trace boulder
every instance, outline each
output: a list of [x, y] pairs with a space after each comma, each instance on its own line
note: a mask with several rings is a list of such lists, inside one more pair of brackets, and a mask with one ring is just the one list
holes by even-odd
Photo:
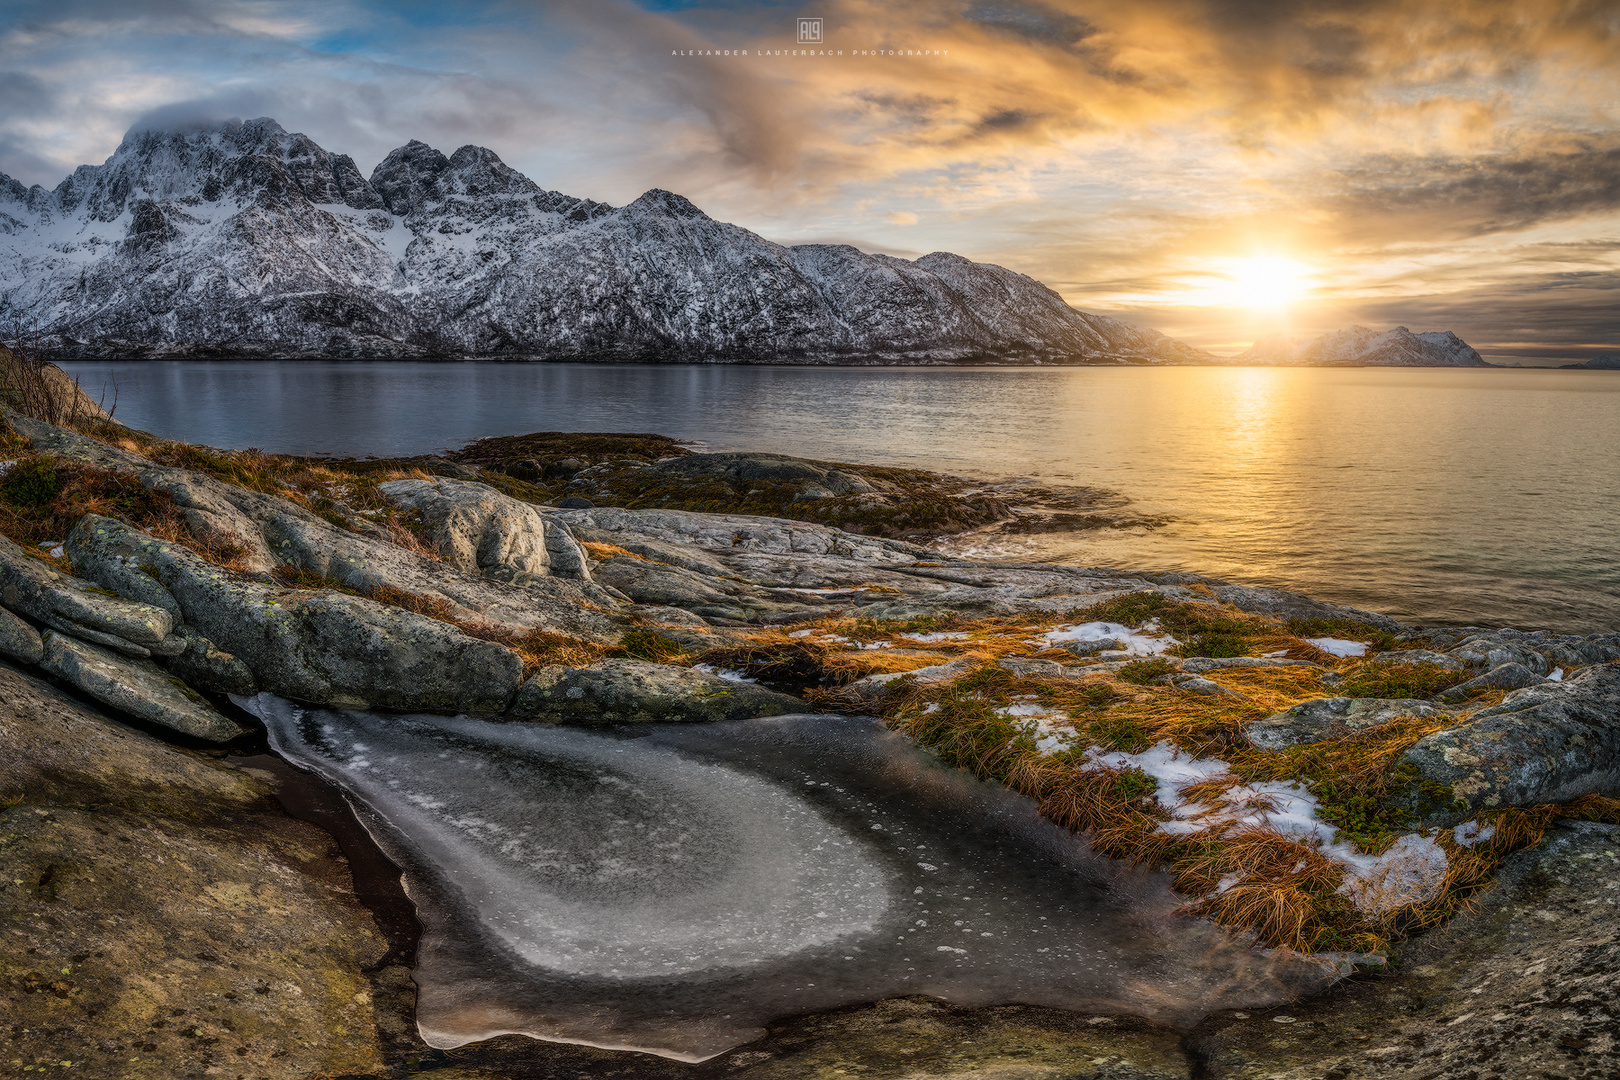
[[187, 647], [183, 652], [166, 660], [165, 667], [192, 686], [209, 692], [250, 696], [258, 692], [257, 681], [252, 672], [242, 660], [221, 650], [191, 627], [182, 625], [176, 631]]
[[589, 581], [586, 557], [561, 519], [544, 517], [534, 505], [509, 497], [486, 484], [441, 478], [436, 480], [404, 479], [379, 484], [379, 490], [395, 503], [417, 511], [432, 531], [434, 544], [444, 561], [465, 571], [505, 581], [523, 581], [549, 575]]
[[1126, 644], [1114, 638], [1101, 638], [1101, 639], [1082, 641], [1070, 641], [1061, 643], [1060, 648], [1080, 657], [1092, 656], [1107, 651], [1118, 651], [1126, 649]]
[[1243, 735], [1254, 746], [1263, 750], [1277, 750], [1314, 743], [1373, 727], [1381, 726], [1401, 717], [1429, 717], [1451, 714], [1449, 710], [1419, 699], [1394, 699], [1332, 697], [1309, 700], [1282, 712], [1245, 724]]
[[153, 578], [168, 591], [187, 623], [220, 649], [235, 656], [251, 671], [259, 688], [299, 701], [353, 708], [373, 707], [492, 716], [505, 711], [521, 679], [521, 659], [501, 645], [471, 637], [448, 623], [341, 592], [278, 588], [238, 575], [207, 562], [181, 546], [156, 539], [118, 521], [87, 514], [69, 537], [68, 548], [84, 566], [122, 568], [108, 579], [120, 582], [130, 567]]
[[47, 632], [43, 640], [43, 656], [39, 666], [95, 699], [135, 717], [204, 740], [224, 742], [244, 734], [245, 729], [220, 714], [180, 680], [169, 675], [150, 662], [121, 657], [59, 633]]
[[1546, 676], [1554, 666], [1544, 654], [1526, 644], [1503, 639], [1499, 634], [1474, 636], [1448, 651], [1450, 655], [1471, 667], [1492, 670], [1511, 664], [1525, 668], [1539, 676]]
[[1566, 682], [1546, 682], [1510, 693], [1501, 704], [1475, 713], [1462, 724], [1419, 740], [1402, 758], [1426, 780], [1449, 786], [1459, 805], [1455, 813], [1444, 811], [1434, 815], [1443, 824], [1482, 810], [1565, 801], [1587, 793], [1620, 794], [1620, 662], [1588, 667]]
[[580, 668], [546, 667], [522, 686], [508, 715], [515, 719], [565, 723], [598, 724], [657, 722], [700, 722], [744, 719], [791, 714], [804, 709], [801, 700], [748, 683], [723, 678], [690, 669], [630, 659], [615, 659]]
[[0, 607], [0, 654], [27, 664], [37, 664], [43, 656], [43, 644], [39, 633], [30, 625], [6, 609]]
[[1217, 683], [1194, 674], [1178, 674], [1165, 675], [1156, 681], [1184, 691], [1209, 696], [1236, 698], [1243, 696]]
[[174, 627], [171, 612], [147, 603], [130, 601], [73, 576], [62, 574], [41, 560], [30, 556], [7, 537], [0, 536], [0, 603], [15, 612], [65, 632], [73, 632], [74, 625], [88, 632], [108, 636], [99, 643], [112, 645], [109, 637], [140, 648], [138, 655], [147, 655], [152, 646], [162, 647]]
[[1518, 689], [1536, 685], [1547, 681], [1542, 675], [1519, 663], [1509, 662], [1500, 665], [1481, 675], [1445, 690], [1438, 695], [1441, 700], [1452, 701], [1462, 701], [1475, 691], [1483, 689]]

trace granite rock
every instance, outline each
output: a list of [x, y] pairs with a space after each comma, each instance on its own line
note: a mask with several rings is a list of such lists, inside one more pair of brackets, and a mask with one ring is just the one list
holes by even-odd
[[586, 724], [715, 721], [782, 715], [804, 710], [802, 700], [749, 683], [726, 679], [687, 668], [630, 659], [612, 659], [581, 668], [546, 667], [521, 686], [509, 714], [514, 719]]
[[181, 681], [147, 661], [118, 656], [59, 633], [47, 632], [43, 640], [43, 654], [40, 667], [103, 703], [135, 717], [204, 740], [224, 743], [245, 733], [245, 729], [220, 714]]
[[1426, 718], [1452, 714], [1452, 711], [1420, 699], [1394, 699], [1331, 697], [1303, 702], [1287, 710], [1246, 724], [1243, 729], [1244, 736], [1255, 747], [1265, 750], [1277, 750], [1314, 743], [1386, 724], [1401, 717]]
[[241, 660], [255, 677], [258, 687], [295, 700], [354, 708], [373, 706], [406, 710], [491, 715], [505, 711], [520, 681], [521, 660], [502, 645], [470, 637], [448, 623], [337, 591], [285, 589], [245, 578], [207, 562], [185, 548], [149, 536], [119, 521], [87, 514], [67, 542], [77, 564], [132, 566], [156, 579], [173, 596], [187, 624], [219, 648]]
[[554, 515], [542, 515], [534, 505], [517, 500], [481, 483], [441, 478], [436, 480], [402, 479], [379, 484], [379, 490], [395, 503], [417, 511], [431, 530], [433, 542], [446, 562], [462, 570], [505, 581], [524, 581], [551, 575], [589, 581], [586, 557], [564, 524]]
[[[1501, 704], [1474, 712], [1461, 724], [1421, 739], [1401, 759], [1416, 768], [1424, 779], [1448, 785], [1467, 812], [1568, 800], [1587, 793], [1620, 793], [1620, 662], [1587, 667], [1565, 682], [1545, 682], [1509, 693]], [[1462, 818], [1445, 812], [1435, 815], [1439, 824]]]

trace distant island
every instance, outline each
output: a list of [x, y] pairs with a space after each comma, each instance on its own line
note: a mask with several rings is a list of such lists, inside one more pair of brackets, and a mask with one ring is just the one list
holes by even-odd
[[448, 157], [419, 141], [396, 149], [365, 178], [353, 161], [265, 118], [174, 130], [132, 130], [104, 165], [80, 167], [51, 191], [0, 175], [0, 328], [28, 327], [55, 358], [485, 358], [550, 361], [860, 364], [1037, 364], [1490, 366], [1451, 332], [1345, 330], [1313, 340], [1269, 337], [1238, 357], [1217, 357], [1155, 331], [1075, 309], [1053, 290], [1026, 275], [940, 251], [910, 261], [841, 245], [783, 246], [709, 217], [682, 196], [654, 188], [622, 208], [544, 190], [482, 147], [464, 146]]
[[1583, 363], [1565, 365], [1561, 365], [1561, 369], [1568, 370], [1582, 369], [1587, 370], [1620, 370], [1620, 354], [1606, 354], [1591, 359]]
[[1402, 325], [1384, 333], [1354, 325], [1350, 328], [1311, 339], [1274, 335], [1257, 341], [1250, 349], [1231, 359], [1233, 363], [1275, 365], [1318, 365], [1490, 367], [1475, 350], [1449, 331], [1413, 333]]

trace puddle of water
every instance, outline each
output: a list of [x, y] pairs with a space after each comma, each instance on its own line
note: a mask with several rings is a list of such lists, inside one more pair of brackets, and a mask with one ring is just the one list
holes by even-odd
[[1324, 986], [1333, 976], [1302, 960], [1265, 954], [1211, 924], [1172, 915], [1178, 903], [1162, 875], [1127, 871], [1036, 814], [1032, 801], [945, 767], [875, 721], [839, 716], [796, 716], [710, 725], [651, 725], [601, 731], [447, 718], [306, 710], [265, 695], [241, 703], [263, 719], [277, 752], [340, 786], [382, 849], [401, 867], [424, 931], [417, 954], [418, 1025], [428, 1044], [446, 1049], [506, 1033], [699, 1061], [756, 1038], [773, 1018], [918, 993], [973, 1007], [1012, 1002], [1131, 1015], [1187, 1027], [1212, 1010], [1272, 1004]]

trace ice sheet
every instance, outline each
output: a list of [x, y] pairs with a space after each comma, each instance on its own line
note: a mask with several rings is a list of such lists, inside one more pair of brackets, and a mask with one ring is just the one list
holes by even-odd
[[447, 1048], [509, 1032], [698, 1060], [754, 1038], [772, 1018], [916, 992], [974, 1006], [1014, 1001], [1085, 1010], [1130, 1013], [1186, 1025], [1215, 1008], [1257, 1006], [1323, 985], [1334, 975], [1294, 957], [1263, 955], [1217, 927], [1172, 915], [1179, 903], [1161, 875], [1132, 871], [1089, 852], [1078, 838], [1040, 817], [1031, 801], [951, 770], [872, 720], [807, 715], [713, 725], [641, 725], [609, 730], [306, 710], [263, 694], [247, 703], [264, 720], [278, 752], [341, 787], [382, 847], [401, 866], [424, 928], [415, 966], [420, 1030], [431, 1045]]

